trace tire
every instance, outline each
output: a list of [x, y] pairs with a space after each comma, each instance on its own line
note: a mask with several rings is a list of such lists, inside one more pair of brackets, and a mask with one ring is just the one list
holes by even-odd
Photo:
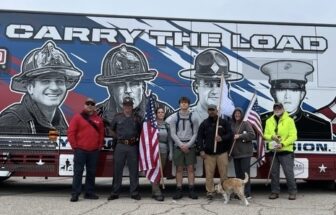
[[1, 183], [10, 178], [10, 176], [6, 177], [0, 177], [0, 183]]

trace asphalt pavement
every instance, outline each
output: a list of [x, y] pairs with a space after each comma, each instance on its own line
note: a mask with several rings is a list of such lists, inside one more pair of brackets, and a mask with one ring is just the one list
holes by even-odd
[[139, 201], [131, 199], [128, 192], [128, 179], [124, 177], [122, 192], [119, 199], [111, 201], [107, 201], [111, 188], [112, 178], [98, 178], [96, 182], [97, 188], [97, 194], [101, 197], [97, 200], [91, 200], [83, 199], [82, 195], [77, 203], [70, 202], [71, 182], [71, 178], [50, 178], [46, 180], [45, 178], [29, 178], [25, 179], [17, 177], [13, 177], [0, 184], [0, 214], [3, 215], [13, 214], [17, 215], [62, 214], [72, 215], [97, 214], [101, 215], [108, 214], [118, 215], [121, 214], [129, 215], [166, 214], [181, 214], [185, 215], [210, 214], [230, 214], [241, 215], [245, 214], [254, 215], [271, 215], [275, 214], [288, 215], [336, 215], [336, 190], [324, 183], [307, 183], [302, 181], [298, 181], [298, 191], [297, 200], [291, 201], [287, 199], [288, 197], [285, 184], [282, 184], [282, 192], [279, 199], [269, 201], [268, 196], [270, 192], [270, 185], [265, 185], [266, 180], [252, 180], [252, 198], [248, 207], [244, 206], [240, 200], [232, 200], [225, 205], [221, 196], [217, 195], [212, 201], [206, 199], [204, 188], [205, 179], [196, 179], [196, 191], [200, 198], [196, 200], [189, 199], [186, 195], [180, 200], [176, 201], [172, 199], [175, 188], [175, 179], [165, 180], [166, 189], [164, 191], [165, 197], [165, 201], [161, 202], [156, 201], [151, 198], [151, 187], [146, 179], [142, 178], [140, 181], [140, 193], [143, 198]]

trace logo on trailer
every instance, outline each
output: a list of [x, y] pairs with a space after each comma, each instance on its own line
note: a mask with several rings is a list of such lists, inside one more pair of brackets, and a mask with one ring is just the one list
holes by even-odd
[[6, 64], [7, 52], [7, 50], [5, 49], [0, 49], [0, 65], [2, 66]]

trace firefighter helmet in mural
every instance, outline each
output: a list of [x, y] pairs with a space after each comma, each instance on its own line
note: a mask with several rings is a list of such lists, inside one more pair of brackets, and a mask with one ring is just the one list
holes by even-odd
[[74, 66], [63, 50], [57, 47], [52, 41], [48, 41], [40, 48], [31, 51], [24, 59], [21, 68], [21, 73], [13, 77], [11, 85], [11, 88], [16, 91], [23, 92], [27, 92], [26, 86], [29, 81], [37, 76], [46, 74], [51, 73], [56, 73], [64, 75], [66, 80], [66, 85], [67, 89], [72, 89], [76, 85], [80, 78], [82, 74], [82, 72]]
[[138, 81], [153, 80], [158, 73], [154, 70], [150, 70], [146, 59], [143, 53], [134, 47], [123, 44], [110, 50], [106, 55], [103, 62], [102, 67], [102, 74], [96, 77], [96, 83], [103, 85], [108, 85], [112, 83], [118, 83], [126, 81], [131, 81], [133, 80]]

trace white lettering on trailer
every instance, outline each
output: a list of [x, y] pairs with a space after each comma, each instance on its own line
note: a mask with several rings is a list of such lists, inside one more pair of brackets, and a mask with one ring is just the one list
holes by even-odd
[[326, 141], [297, 141], [295, 144], [295, 153], [300, 154], [336, 154], [336, 143], [331, 141], [330, 142]]
[[249, 39], [243, 39], [241, 34], [231, 34], [231, 49], [251, 49], [274, 50], [282, 50], [305, 51], [319, 51], [324, 52], [327, 48], [327, 41], [324, 37], [316, 36], [303, 36], [298, 39], [295, 35], [283, 35], [278, 39], [272, 35], [264, 35], [256, 34], [252, 35]]
[[222, 46], [221, 41], [222, 35], [219, 33], [196, 32], [187, 33], [185, 32], [180, 32], [160, 31], [149, 31], [149, 36], [156, 40], [156, 45], [164, 46], [170, 43], [168, 42], [172, 40], [174, 46], [179, 46], [186, 45], [194, 47], [220, 47]]
[[74, 27], [65, 27], [63, 32], [61, 32], [54, 26], [43, 26], [39, 29], [35, 29], [30, 25], [24, 25], [12, 24], [7, 26], [6, 31], [6, 36], [10, 38], [31, 39], [47, 39], [60, 40], [71, 41], [77, 38], [81, 41], [88, 42], [99, 42], [106, 38], [110, 43], [117, 42], [116, 37], [120, 35], [125, 39], [125, 43], [131, 44], [135, 42], [133, 41], [142, 34], [143, 30], [136, 30], [130, 31], [126, 29], [94, 29]]

